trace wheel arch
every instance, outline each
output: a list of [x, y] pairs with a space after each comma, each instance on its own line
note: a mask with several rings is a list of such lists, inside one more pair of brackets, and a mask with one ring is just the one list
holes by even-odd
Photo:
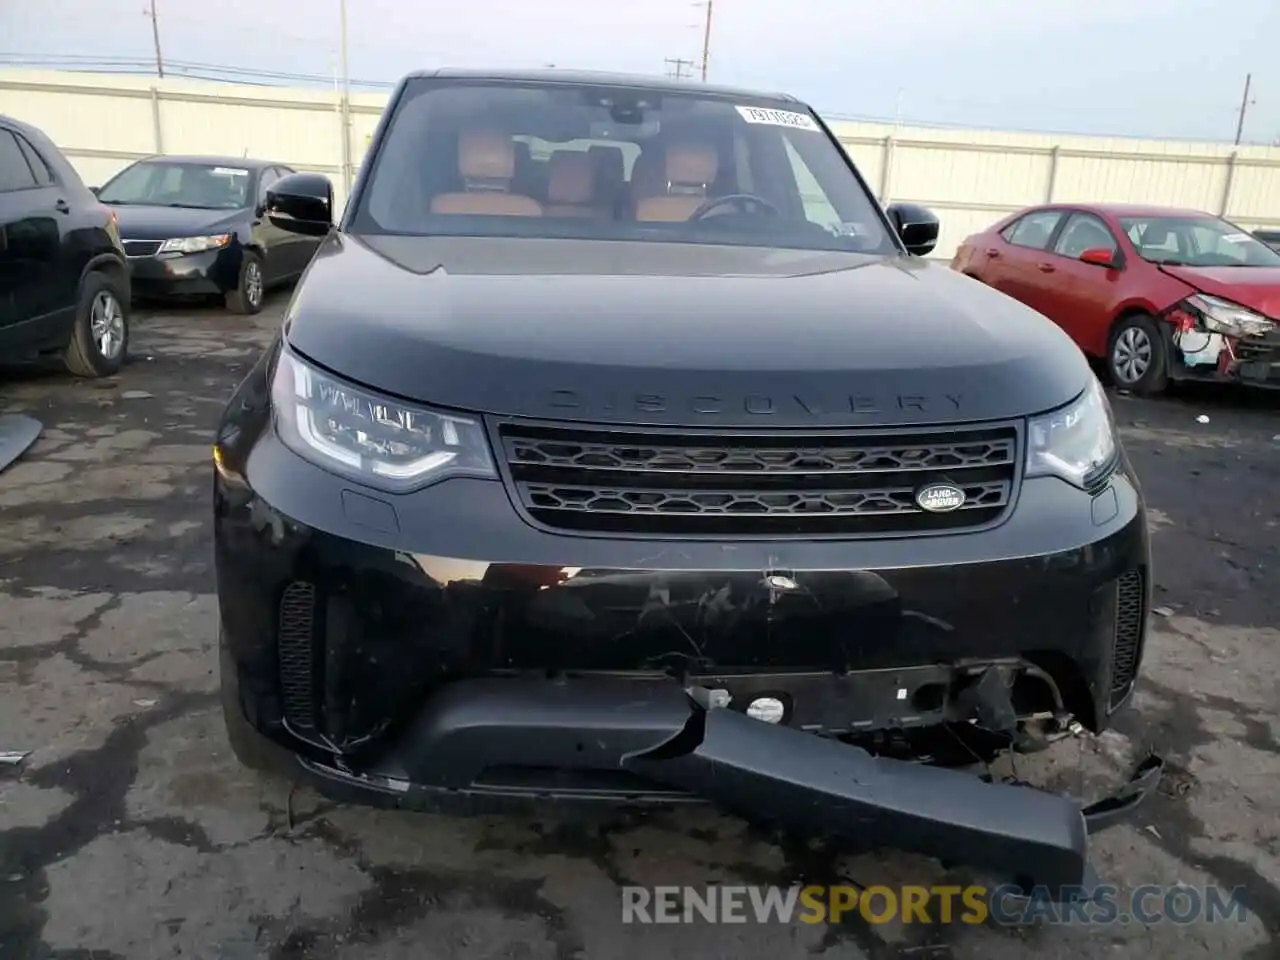
[[1138, 301], [1124, 304], [1118, 309], [1108, 327], [1104, 346], [1103, 358], [1110, 351], [1116, 332], [1124, 320], [1137, 316], [1146, 316], [1155, 321], [1168, 337], [1170, 325], [1162, 316], [1163, 312], [1147, 301]]
[[90, 258], [82, 269], [80, 279], [81, 284], [90, 273], [97, 272], [103, 273], [115, 280], [121, 287], [127, 299], [130, 291], [130, 276], [127, 266], [118, 256], [108, 253], [102, 253]]

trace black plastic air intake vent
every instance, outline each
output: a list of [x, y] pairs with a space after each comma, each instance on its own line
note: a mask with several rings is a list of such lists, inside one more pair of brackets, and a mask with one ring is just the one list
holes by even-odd
[[1142, 570], [1130, 570], [1117, 579], [1116, 613], [1110, 697], [1111, 707], [1115, 706], [1127, 696], [1136, 678], [1146, 613], [1144, 576]]
[[279, 605], [278, 642], [279, 670], [285, 716], [290, 725], [299, 731], [309, 731], [315, 728], [314, 677], [314, 633], [316, 592], [313, 584], [297, 581], [289, 584], [284, 591]]

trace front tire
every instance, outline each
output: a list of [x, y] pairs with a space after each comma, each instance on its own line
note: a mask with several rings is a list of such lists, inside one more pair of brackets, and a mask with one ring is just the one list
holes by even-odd
[[262, 308], [265, 292], [265, 280], [262, 257], [251, 251], [245, 251], [242, 258], [236, 289], [226, 294], [226, 306], [233, 313], [244, 315], [257, 314]]
[[119, 372], [127, 354], [129, 335], [129, 307], [119, 283], [106, 273], [92, 270], [82, 281], [71, 338], [63, 355], [64, 364], [73, 375], [88, 378], [112, 377]]
[[1123, 318], [1116, 324], [1109, 340], [1107, 359], [1107, 370], [1114, 386], [1141, 396], [1153, 396], [1167, 389], [1169, 379], [1168, 340], [1156, 319], [1145, 314], [1134, 314]]

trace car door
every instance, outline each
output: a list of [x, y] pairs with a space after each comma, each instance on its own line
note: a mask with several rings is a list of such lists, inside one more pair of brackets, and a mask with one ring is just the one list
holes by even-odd
[[999, 239], [977, 254], [988, 261], [981, 271], [982, 280], [990, 285], [1036, 309], [1040, 309], [1041, 289], [1045, 277], [1037, 264], [1043, 259], [1065, 216], [1062, 209], [1043, 209], [1029, 212], [1001, 231]]
[[69, 290], [61, 275], [62, 253], [62, 227], [60, 222], [70, 211], [46, 165], [41, 162], [35, 170], [27, 155], [38, 158], [16, 131], [0, 125], [0, 303], [5, 307], [0, 325], [13, 326], [74, 308], [76, 291], [73, 284]]
[[[1120, 243], [1109, 226], [1097, 215], [1084, 211], [1072, 211], [1055, 239], [1051, 253], [1044, 259], [1051, 269], [1043, 274], [1039, 310], [1065, 330], [1077, 343], [1090, 352], [1099, 352], [1098, 344], [1105, 344], [1108, 329], [1115, 313], [1124, 266]], [[1086, 250], [1106, 249], [1118, 266], [1108, 267], [1084, 262], [1079, 258]]]

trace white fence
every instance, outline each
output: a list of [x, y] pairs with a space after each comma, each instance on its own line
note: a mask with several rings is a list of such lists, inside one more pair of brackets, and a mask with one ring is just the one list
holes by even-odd
[[[1248, 229], [1280, 225], [1280, 148], [1130, 139], [1048, 135], [836, 122], [832, 126], [882, 201], [915, 201], [935, 209], [944, 224], [937, 255], [947, 258], [966, 235], [1023, 206], [1048, 201], [1136, 202], [1189, 207], [1221, 214]], [[57, 142], [89, 183], [98, 184], [130, 161], [157, 153], [252, 155], [331, 176], [341, 204], [388, 97], [383, 94], [353, 94], [345, 112], [338, 92], [44, 71], [0, 70], [0, 112], [39, 126]]]

